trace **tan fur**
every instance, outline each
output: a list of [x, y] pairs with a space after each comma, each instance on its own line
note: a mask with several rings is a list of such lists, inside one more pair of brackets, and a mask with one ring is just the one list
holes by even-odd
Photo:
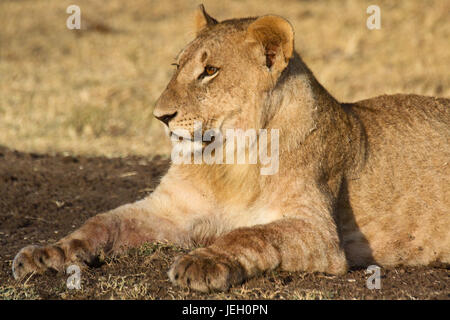
[[[146, 241], [165, 240], [184, 245], [202, 244], [206, 246], [177, 259], [169, 271], [169, 276], [173, 283], [202, 291], [226, 289], [264, 271], [274, 269], [314, 271], [341, 274], [350, 266], [376, 264], [381, 266], [412, 265], [426, 265], [435, 262], [450, 263], [450, 100], [412, 95], [383, 96], [355, 103], [339, 103], [320, 85], [295, 51], [292, 26], [281, 17], [273, 16], [229, 20], [218, 23], [201, 8], [197, 19], [198, 35], [183, 51], [176, 62], [179, 66], [155, 107], [154, 114], [161, 119], [170, 114], [172, 118], [167, 127], [172, 131], [182, 128], [192, 130], [194, 121], [202, 121], [204, 128], [280, 129], [279, 170], [275, 175], [259, 175], [260, 164], [234, 165], [172, 165], [159, 186], [148, 198], [89, 219], [83, 227], [53, 245], [45, 247], [30, 246], [21, 250], [14, 260], [13, 271], [17, 279], [32, 271], [42, 271], [48, 268], [59, 269], [73, 261], [92, 259], [99, 251], [116, 252], [124, 247], [137, 246]], [[197, 79], [207, 65], [219, 67], [218, 73], [207, 79]]]

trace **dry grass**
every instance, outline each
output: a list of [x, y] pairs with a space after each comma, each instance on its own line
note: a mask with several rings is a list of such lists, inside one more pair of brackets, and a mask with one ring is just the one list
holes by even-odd
[[[173, 72], [170, 64], [180, 49], [193, 38], [193, 12], [199, 1], [174, 0], [160, 1], [135, 0], [131, 1], [112, 0], [106, 1], [80, 0], [76, 2], [81, 8], [83, 31], [68, 30], [64, 24], [68, 16], [65, 10], [72, 1], [39, 0], [19, 1], [2, 0], [0, 4], [0, 144], [20, 150], [44, 153], [63, 152], [79, 154], [116, 156], [131, 155], [167, 154], [169, 146], [160, 125], [151, 116], [152, 107]], [[218, 19], [272, 13], [284, 16], [290, 20], [296, 29], [296, 47], [322, 83], [340, 100], [351, 101], [386, 93], [407, 92], [450, 97], [450, 45], [450, 2], [446, 0], [423, 1], [419, 0], [389, 1], [305, 1], [289, 0], [267, 1], [262, 5], [260, 0], [232, 1], [206, 1], [205, 5], [208, 11]], [[371, 31], [366, 28], [366, 7], [374, 2], [381, 7], [382, 30]]]

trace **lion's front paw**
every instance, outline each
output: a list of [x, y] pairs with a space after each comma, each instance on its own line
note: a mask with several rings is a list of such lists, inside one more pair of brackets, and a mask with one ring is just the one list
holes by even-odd
[[32, 245], [22, 248], [14, 258], [12, 266], [12, 272], [15, 279], [19, 280], [28, 274], [34, 272], [43, 272], [46, 270], [51, 269], [62, 272], [64, 263], [64, 253], [61, 248], [54, 246], [46, 246], [44, 247]]
[[207, 292], [215, 290], [224, 291], [228, 290], [232, 285], [242, 283], [245, 278], [245, 272], [242, 266], [238, 261], [234, 261], [224, 255], [216, 253], [208, 248], [197, 249], [186, 255], [178, 258], [173, 264], [168, 273], [169, 277], [173, 284], [181, 286], [186, 286], [202, 292]]

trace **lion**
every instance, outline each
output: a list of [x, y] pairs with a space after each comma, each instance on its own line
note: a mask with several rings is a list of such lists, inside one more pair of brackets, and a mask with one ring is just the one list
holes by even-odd
[[275, 174], [260, 175], [261, 163], [251, 164], [172, 164], [156, 189], [144, 199], [92, 217], [80, 228], [53, 244], [42, 246], [26, 246], [16, 256], [12, 265], [14, 278], [20, 279], [30, 272], [42, 272], [48, 269], [63, 271], [67, 265], [78, 262], [90, 263], [100, 252], [111, 254], [152, 241], [168, 241], [176, 245], [192, 247], [192, 251], [175, 259], [167, 275], [173, 284], [204, 292], [223, 291], [270, 270], [321, 272], [333, 275], [342, 275], [352, 268], [374, 264], [384, 267], [450, 264], [450, 99], [401, 94], [381, 96], [353, 103], [340, 103], [319, 83], [294, 48], [294, 29], [286, 19], [275, 15], [217, 21], [200, 6], [196, 18], [196, 38], [178, 54], [174, 75], [154, 107], [154, 114], [171, 133], [183, 128], [192, 134], [194, 121], [202, 122], [203, 130], [214, 129], [223, 132], [227, 129], [278, 129], [279, 168]]

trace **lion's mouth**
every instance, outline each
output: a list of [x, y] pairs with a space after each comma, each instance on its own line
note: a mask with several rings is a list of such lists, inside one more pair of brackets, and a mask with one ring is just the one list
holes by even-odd
[[169, 136], [174, 139], [172, 140], [185, 141], [189, 141], [193, 142], [194, 140], [191, 135], [182, 134], [174, 132], [175, 131], [170, 131]]
[[197, 142], [197, 141], [208, 144], [213, 142], [216, 140], [216, 136], [214, 135], [213, 135], [205, 140], [203, 136], [204, 135], [199, 135], [200, 137], [200, 139], [196, 139], [194, 134], [194, 138], [190, 135], [183, 134], [177, 133], [173, 131], [171, 131], [170, 130], [169, 135], [174, 141], [182, 141]]

